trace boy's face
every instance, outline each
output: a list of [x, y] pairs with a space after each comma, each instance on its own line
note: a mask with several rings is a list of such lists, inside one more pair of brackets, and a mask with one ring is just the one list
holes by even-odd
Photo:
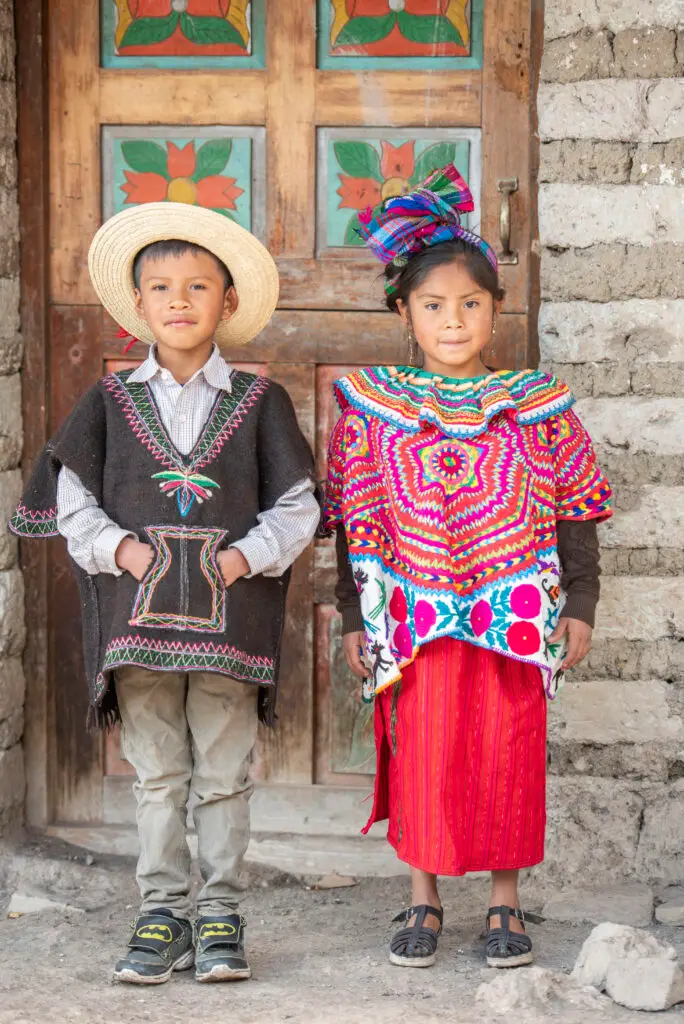
[[226, 289], [223, 273], [216, 260], [208, 253], [193, 253], [189, 251], [179, 256], [168, 256], [157, 259], [145, 257], [140, 271], [140, 287], [135, 291], [137, 312], [149, 325], [161, 351], [165, 348], [176, 351], [192, 352], [212, 341], [217, 326], [223, 320], [228, 320], [237, 309], [238, 301], [234, 286]]

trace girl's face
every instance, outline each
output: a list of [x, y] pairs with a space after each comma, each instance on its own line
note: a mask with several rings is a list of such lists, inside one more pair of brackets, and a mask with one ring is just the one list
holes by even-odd
[[491, 340], [493, 324], [501, 306], [486, 289], [482, 289], [472, 277], [462, 261], [457, 260], [435, 268], [410, 295], [408, 303], [398, 300], [398, 308], [404, 322], [412, 327], [418, 344], [424, 353], [424, 368], [429, 372], [452, 377], [469, 377], [484, 374], [487, 370], [480, 357], [480, 353]]

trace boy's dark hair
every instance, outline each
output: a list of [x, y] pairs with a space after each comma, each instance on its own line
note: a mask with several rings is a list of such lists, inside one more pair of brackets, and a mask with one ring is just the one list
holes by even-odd
[[[386, 298], [386, 305], [391, 312], [398, 312], [397, 300], [400, 299], [407, 303], [410, 294], [420, 286], [432, 270], [452, 262], [462, 262], [479, 287], [489, 292], [495, 301], [502, 301], [506, 293], [500, 285], [496, 271], [480, 250], [462, 239], [454, 239], [425, 249], [411, 257], [395, 282], [397, 291]], [[385, 269], [385, 276], [393, 281], [396, 277], [397, 267], [391, 262]]]
[[169, 257], [179, 257], [189, 253], [193, 255], [206, 254], [213, 258], [224, 277], [224, 285], [226, 290], [233, 286], [234, 282], [229, 270], [222, 261], [211, 252], [202, 246], [181, 239], [169, 239], [150, 243], [137, 253], [133, 265], [133, 275], [135, 287], [139, 290], [142, 266], [146, 259], [154, 260]]

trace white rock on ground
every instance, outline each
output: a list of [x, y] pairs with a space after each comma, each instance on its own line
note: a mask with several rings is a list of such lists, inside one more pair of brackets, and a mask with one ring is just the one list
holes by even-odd
[[677, 965], [675, 950], [642, 930], [629, 926], [605, 922], [594, 929], [583, 945], [571, 976], [578, 985], [591, 985], [600, 990], [606, 990], [613, 1000], [631, 1009], [650, 1010], [662, 1010], [684, 1000], [684, 974]]
[[485, 1004], [488, 1010], [497, 1014], [505, 1014], [518, 1009], [525, 1011], [524, 1016], [535, 1010], [548, 1010], [563, 1004], [575, 1007], [591, 1009], [603, 1008], [610, 1004], [590, 986], [583, 986], [561, 971], [544, 969], [539, 967], [530, 967], [523, 970], [502, 971], [492, 981], [481, 985], [476, 994], [477, 1002]]
[[598, 923], [608, 921], [618, 924], [648, 925], [652, 923], [654, 898], [652, 890], [644, 884], [629, 882], [615, 888], [599, 890], [574, 890], [551, 898], [545, 905], [541, 915], [550, 920], [564, 922], [583, 922]]
[[63, 912], [73, 912], [84, 915], [84, 910], [53, 899], [49, 896], [15, 892], [11, 898], [7, 910], [7, 917], [55, 911]]
[[674, 961], [664, 956], [641, 959], [630, 956], [626, 959], [612, 961], [608, 969], [606, 983], [606, 992], [616, 1002], [630, 1009], [646, 1011], [657, 1011], [666, 1010], [678, 1003], [684, 1002], [684, 973]]
[[657, 920], [661, 923], [669, 925], [684, 925], [684, 892], [680, 892], [672, 896], [656, 908], [655, 915]]

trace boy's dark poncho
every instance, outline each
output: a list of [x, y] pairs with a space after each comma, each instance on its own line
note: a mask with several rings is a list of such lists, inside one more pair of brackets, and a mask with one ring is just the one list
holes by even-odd
[[107, 376], [89, 390], [42, 453], [9, 528], [20, 537], [57, 536], [57, 476], [62, 465], [75, 472], [113, 522], [153, 545], [155, 559], [140, 583], [127, 573], [90, 575], [75, 565], [81, 595], [85, 665], [90, 697], [89, 724], [103, 728], [119, 718], [112, 673], [118, 666], [137, 665], [157, 671], [211, 671], [260, 685], [259, 717], [273, 726], [278, 666], [289, 572], [279, 578], [242, 578], [226, 589], [216, 562], [217, 551], [244, 537], [257, 523], [257, 514], [272, 507], [295, 483], [313, 475], [312, 451], [300, 431], [289, 396], [282, 387], [265, 378], [236, 371], [231, 378], [232, 392], [220, 392], [193, 452], [181, 456], [168, 437], [147, 384], [127, 383], [130, 370]]

